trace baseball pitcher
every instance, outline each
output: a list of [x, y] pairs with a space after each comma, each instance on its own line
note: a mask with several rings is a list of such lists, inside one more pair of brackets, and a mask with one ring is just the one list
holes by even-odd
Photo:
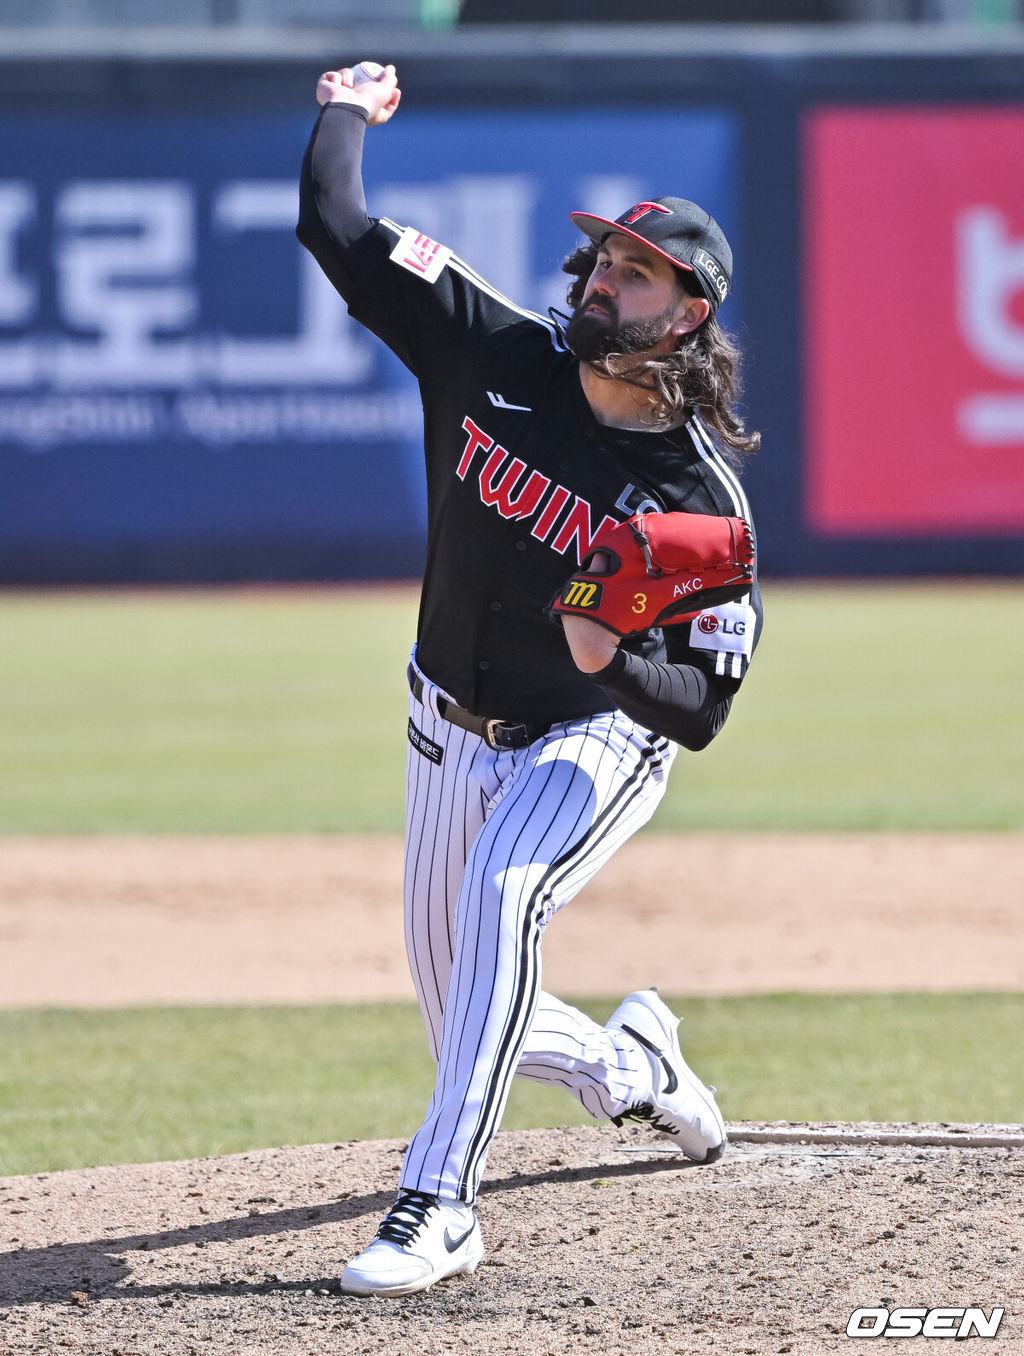
[[391, 119], [401, 101], [396, 71], [367, 64], [324, 73], [315, 91], [322, 108], [303, 163], [298, 234], [350, 308], [416, 375], [422, 392], [428, 508], [427, 560], [409, 683], [405, 905], [408, 960], [438, 1071], [433, 1098], [405, 1156], [396, 1200], [369, 1245], [344, 1271], [341, 1289], [357, 1295], [403, 1295], [476, 1268], [485, 1252], [473, 1204], [514, 1076], [562, 1087], [600, 1120], [641, 1119], [694, 1162], [713, 1163], [726, 1148], [725, 1126], [713, 1094], [682, 1058], [675, 1017], [652, 989], [631, 994], [603, 1027], [543, 989], [541, 943], [548, 922], [655, 811], [680, 748], [698, 752], [722, 729], [759, 637], [762, 616], [752, 520], [735, 468], [760, 442], [734, 411], [738, 352], [716, 319], [731, 286], [732, 252], [717, 222], [697, 204], [675, 196], [629, 204], [615, 221], [580, 211], [571, 220], [585, 240], [565, 263], [571, 317], [542, 318], [501, 295], [450, 249], [408, 225], [368, 216], [360, 177], [364, 134]]

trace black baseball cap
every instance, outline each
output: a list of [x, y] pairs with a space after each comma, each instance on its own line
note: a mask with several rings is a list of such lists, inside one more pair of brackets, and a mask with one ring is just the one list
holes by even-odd
[[694, 280], [714, 311], [730, 290], [733, 262], [732, 251], [719, 225], [709, 213], [691, 201], [670, 197], [637, 203], [613, 221], [586, 212], [574, 212], [569, 215], [573, 224], [596, 244], [600, 244], [609, 233], [616, 232], [637, 239], [667, 259], [674, 265], [694, 275]]

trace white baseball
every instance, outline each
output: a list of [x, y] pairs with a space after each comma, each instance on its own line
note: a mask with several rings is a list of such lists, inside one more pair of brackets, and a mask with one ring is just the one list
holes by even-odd
[[358, 85], [365, 82], [378, 80], [384, 72], [384, 67], [372, 61], [363, 61], [353, 68], [353, 84]]

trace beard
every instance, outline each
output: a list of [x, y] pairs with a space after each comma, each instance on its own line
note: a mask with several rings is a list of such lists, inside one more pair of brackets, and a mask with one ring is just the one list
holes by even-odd
[[[648, 351], [660, 342], [669, 331], [675, 308], [671, 305], [659, 315], [648, 319], [620, 323], [616, 304], [611, 299], [601, 299], [598, 303], [591, 297], [585, 299], [575, 310], [565, 330], [567, 344], [579, 360], [589, 363], [599, 362], [613, 355], [634, 355]], [[600, 311], [588, 310], [592, 303], [600, 306]]]

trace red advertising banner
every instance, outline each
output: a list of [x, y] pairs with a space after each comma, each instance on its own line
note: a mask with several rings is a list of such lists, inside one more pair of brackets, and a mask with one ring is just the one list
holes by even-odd
[[805, 513], [810, 529], [824, 536], [975, 536], [1012, 534], [1024, 528], [1024, 115], [1020, 108], [832, 108], [809, 113], [804, 124], [805, 391]]

